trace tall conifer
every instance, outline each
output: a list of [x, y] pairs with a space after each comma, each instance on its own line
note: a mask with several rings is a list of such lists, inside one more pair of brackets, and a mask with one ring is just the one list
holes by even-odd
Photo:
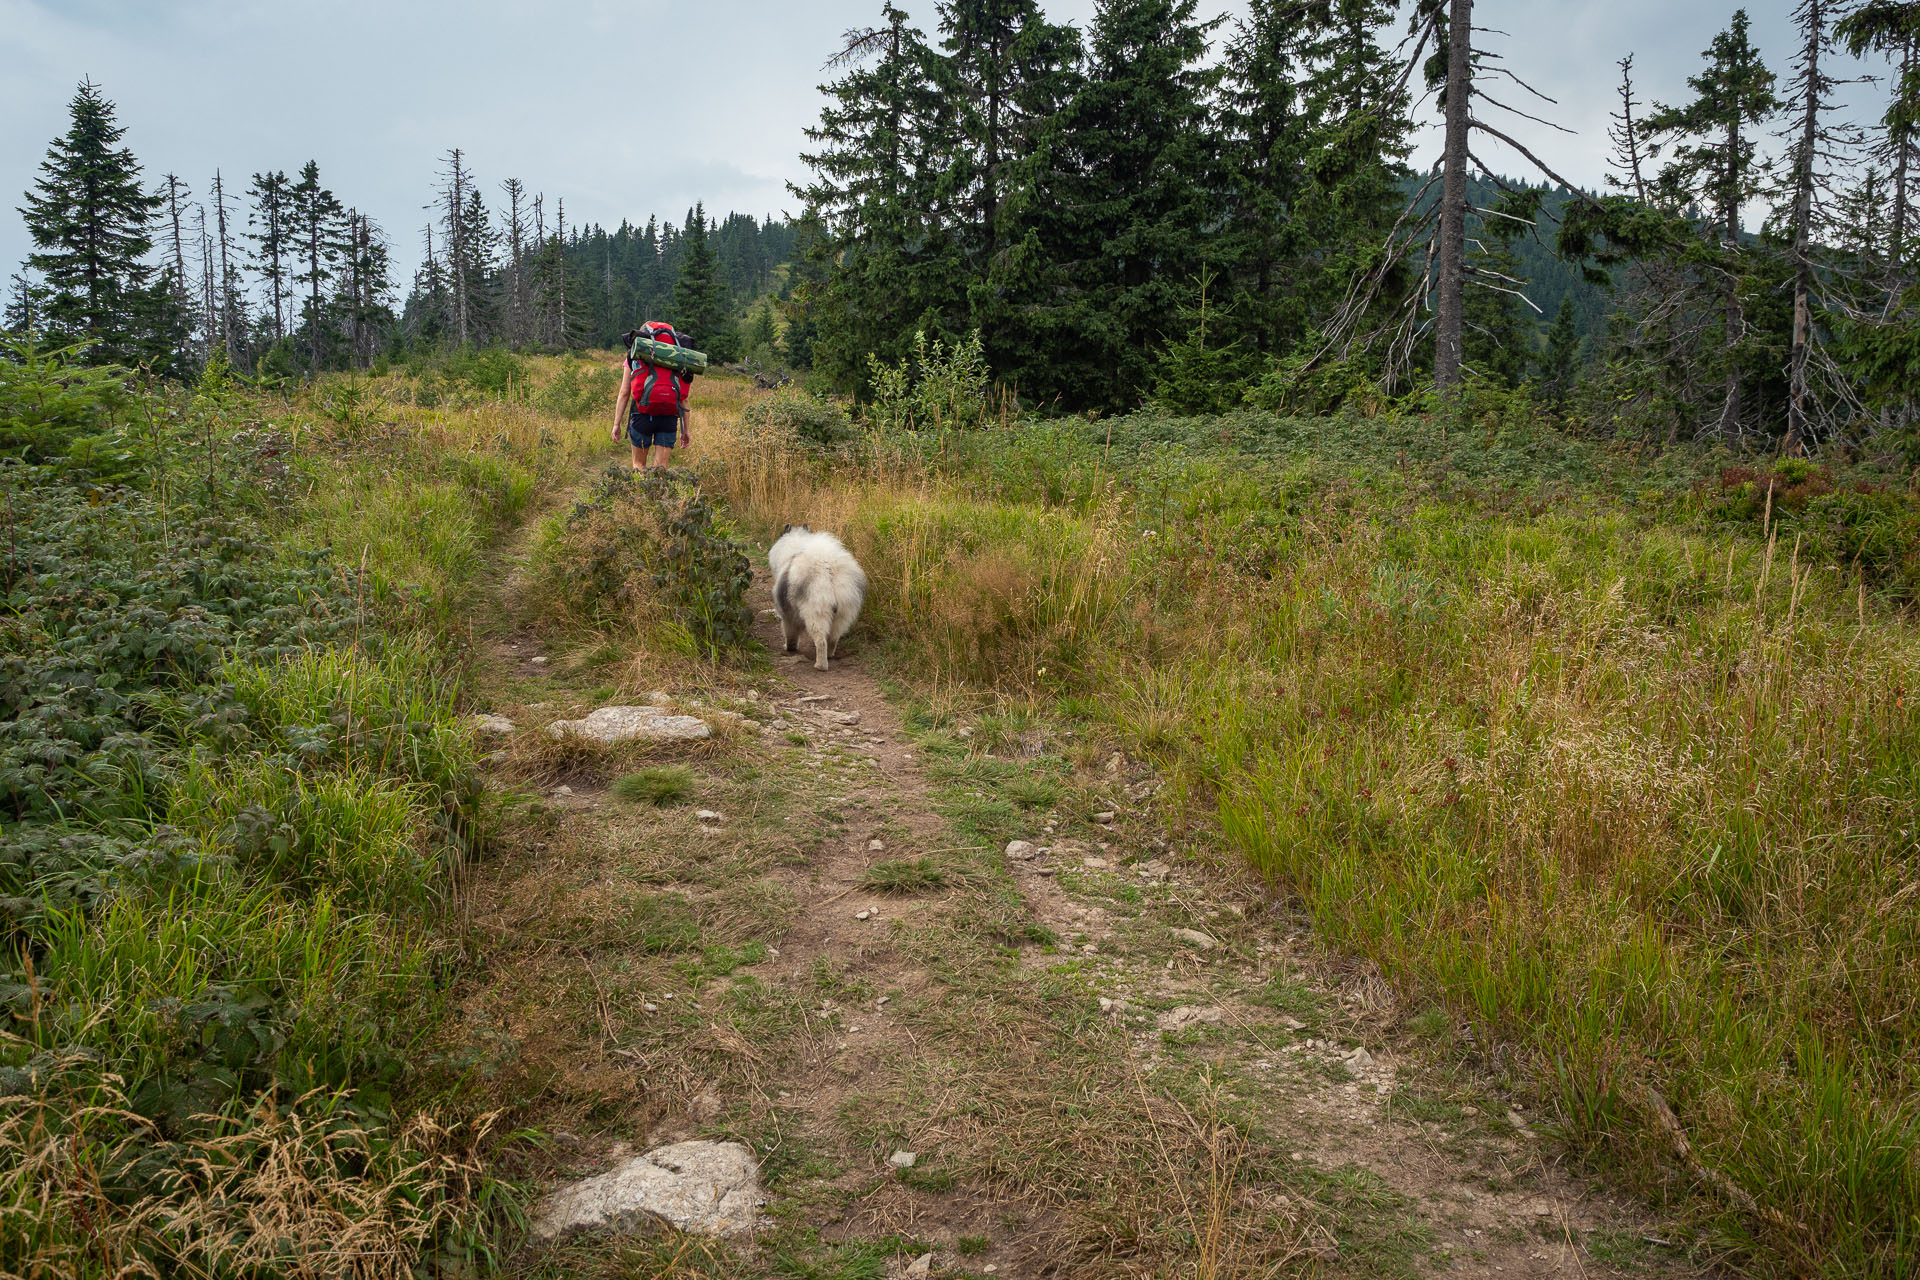
[[727, 285], [719, 277], [715, 255], [709, 243], [707, 221], [703, 205], [697, 205], [686, 223], [687, 253], [674, 291], [675, 325], [688, 331], [694, 344], [717, 362], [729, 362], [739, 358], [739, 334]]
[[163, 198], [143, 189], [138, 161], [121, 143], [126, 130], [116, 123], [114, 107], [90, 80], [82, 83], [70, 103], [70, 130], [53, 143], [21, 210], [34, 246], [27, 264], [40, 274], [38, 318], [45, 330], [63, 340], [94, 339], [100, 358], [132, 363], [172, 357], [167, 345], [177, 324], [165, 282], [156, 288], [153, 269], [144, 261], [153, 248], [150, 227]]
[[1689, 103], [1661, 108], [1646, 120], [1648, 133], [1672, 141], [1673, 157], [1658, 177], [1666, 199], [1681, 206], [1699, 200], [1713, 213], [1712, 221], [1701, 227], [1707, 238], [1706, 266], [1721, 278], [1723, 399], [1717, 421], [1720, 433], [1733, 439], [1743, 432], [1747, 416], [1743, 347], [1747, 334], [1740, 284], [1751, 268], [1742, 263], [1741, 209], [1763, 189], [1766, 172], [1759, 150], [1759, 133], [1778, 109], [1774, 77], [1751, 40], [1749, 16], [1741, 8], [1703, 54], [1709, 66], [1687, 82], [1697, 96]]

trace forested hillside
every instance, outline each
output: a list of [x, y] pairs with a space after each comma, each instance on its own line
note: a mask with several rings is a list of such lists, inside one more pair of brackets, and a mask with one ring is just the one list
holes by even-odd
[[625, 222], [617, 231], [568, 223], [564, 199], [551, 200], [509, 177], [490, 195], [460, 149], [449, 150], [432, 187], [431, 219], [420, 231], [422, 264], [405, 290], [394, 277], [390, 232], [334, 193], [311, 160], [296, 172], [257, 172], [244, 184], [216, 171], [198, 199], [187, 180], [171, 172], [150, 188], [111, 102], [89, 81], [71, 100], [71, 130], [54, 143], [24, 210], [37, 250], [12, 278], [3, 319], [11, 332], [52, 343], [92, 340], [97, 356], [188, 378], [217, 356], [231, 369], [273, 377], [369, 367], [375, 360], [432, 350], [500, 345], [536, 351], [605, 345], [647, 318], [672, 313], [725, 361], [742, 355], [740, 320], [792, 252], [793, 232], [785, 223], [736, 213], [716, 219], [698, 205], [679, 224], [652, 216], [643, 230]]

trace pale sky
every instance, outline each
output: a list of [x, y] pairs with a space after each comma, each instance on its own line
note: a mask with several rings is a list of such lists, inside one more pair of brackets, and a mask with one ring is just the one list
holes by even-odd
[[[150, 183], [171, 169], [204, 195], [217, 166], [237, 194], [258, 169], [295, 170], [311, 157], [341, 200], [369, 213], [393, 238], [402, 281], [413, 270], [440, 155], [458, 145], [493, 199], [506, 176], [565, 201], [569, 223], [681, 216], [698, 199], [715, 213], [796, 211], [784, 184], [807, 177], [796, 156], [820, 105], [821, 68], [844, 29], [877, 21], [879, 0], [698, 0], [666, 5], [607, 0], [308, 0], [0, 0], [0, 278], [12, 273], [30, 248], [17, 208], [51, 139], [66, 129], [66, 104], [81, 78], [90, 76], [114, 102]], [[1715, 0], [1481, 0], [1475, 22], [1505, 32], [1482, 40], [1560, 104], [1544, 112], [1578, 133], [1571, 138], [1519, 120], [1509, 130], [1568, 177], [1590, 185], [1601, 181], [1618, 57], [1634, 51], [1643, 96], [1674, 102], [1736, 5]], [[1788, 0], [1760, 0], [1747, 6], [1769, 65], [1785, 80], [1792, 55]], [[1097, 0], [1052, 0], [1049, 15], [1087, 27]], [[1519, 173], [1524, 164], [1496, 144], [1475, 145], [1483, 160]], [[932, 0], [902, 2], [930, 35], [936, 26]], [[1200, 0], [1203, 15], [1242, 11], [1228, 0]], [[1416, 164], [1430, 162], [1433, 138], [1424, 136]]]

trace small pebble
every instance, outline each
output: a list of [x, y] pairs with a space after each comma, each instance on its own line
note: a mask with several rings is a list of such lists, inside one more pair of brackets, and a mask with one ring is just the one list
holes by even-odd
[[904, 1150], [896, 1150], [889, 1156], [889, 1164], [896, 1168], [903, 1169], [913, 1167], [917, 1161], [917, 1153]]
[[870, 852], [880, 852], [884, 851], [886, 846], [882, 840], [875, 838], [867, 841], [867, 850]]
[[873, 914], [871, 910], [863, 909], [854, 915], [855, 920], [864, 921], [870, 919]]
[[1092, 814], [1092, 819], [1096, 824], [1107, 825], [1113, 823], [1117, 817], [1114, 811], [1103, 811]]
[[538, 666], [543, 666], [549, 664], [549, 658], [545, 656], [536, 656], [529, 659], [532, 664]]

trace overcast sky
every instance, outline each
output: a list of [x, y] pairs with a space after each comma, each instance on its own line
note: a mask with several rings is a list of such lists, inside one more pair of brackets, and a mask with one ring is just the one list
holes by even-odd
[[[30, 249], [17, 207], [52, 139], [67, 127], [66, 105], [80, 79], [90, 76], [113, 101], [150, 182], [173, 170], [202, 195], [218, 167], [234, 193], [259, 169], [295, 170], [311, 157], [342, 200], [370, 214], [392, 235], [403, 276], [414, 267], [439, 157], [460, 146], [491, 197], [506, 176], [565, 201], [569, 220], [613, 225], [657, 213], [677, 219], [699, 198], [714, 212], [777, 213], [795, 208], [785, 183], [806, 176], [796, 156], [820, 105], [821, 67], [845, 29], [875, 21], [880, 0], [700, 0], [671, 6], [610, 0], [308, 0], [0, 0], [0, 274], [9, 274]], [[1604, 176], [1605, 132], [1621, 55], [1637, 53], [1636, 75], [1646, 97], [1674, 101], [1735, 4], [1718, 0], [1481, 0], [1476, 22], [1506, 32], [1483, 40], [1560, 104], [1547, 112], [1578, 134], [1570, 138], [1518, 120], [1511, 131], [1571, 179], [1594, 185]], [[1792, 53], [1786, 0], [1758, 0], [1749, 7], [1767, 62], [1785, 79]], [[1097, 0], [1052, 0], [1051, 16], [1087, 27]], [[902, 0], [924, 30], [934, 29], [932, 0]], [[1475, 144], [1483, 160], [1521, 172], [1518, 158]], [[1239, 13], [1242, 4], [1201, 0], [1202, 13]]]

